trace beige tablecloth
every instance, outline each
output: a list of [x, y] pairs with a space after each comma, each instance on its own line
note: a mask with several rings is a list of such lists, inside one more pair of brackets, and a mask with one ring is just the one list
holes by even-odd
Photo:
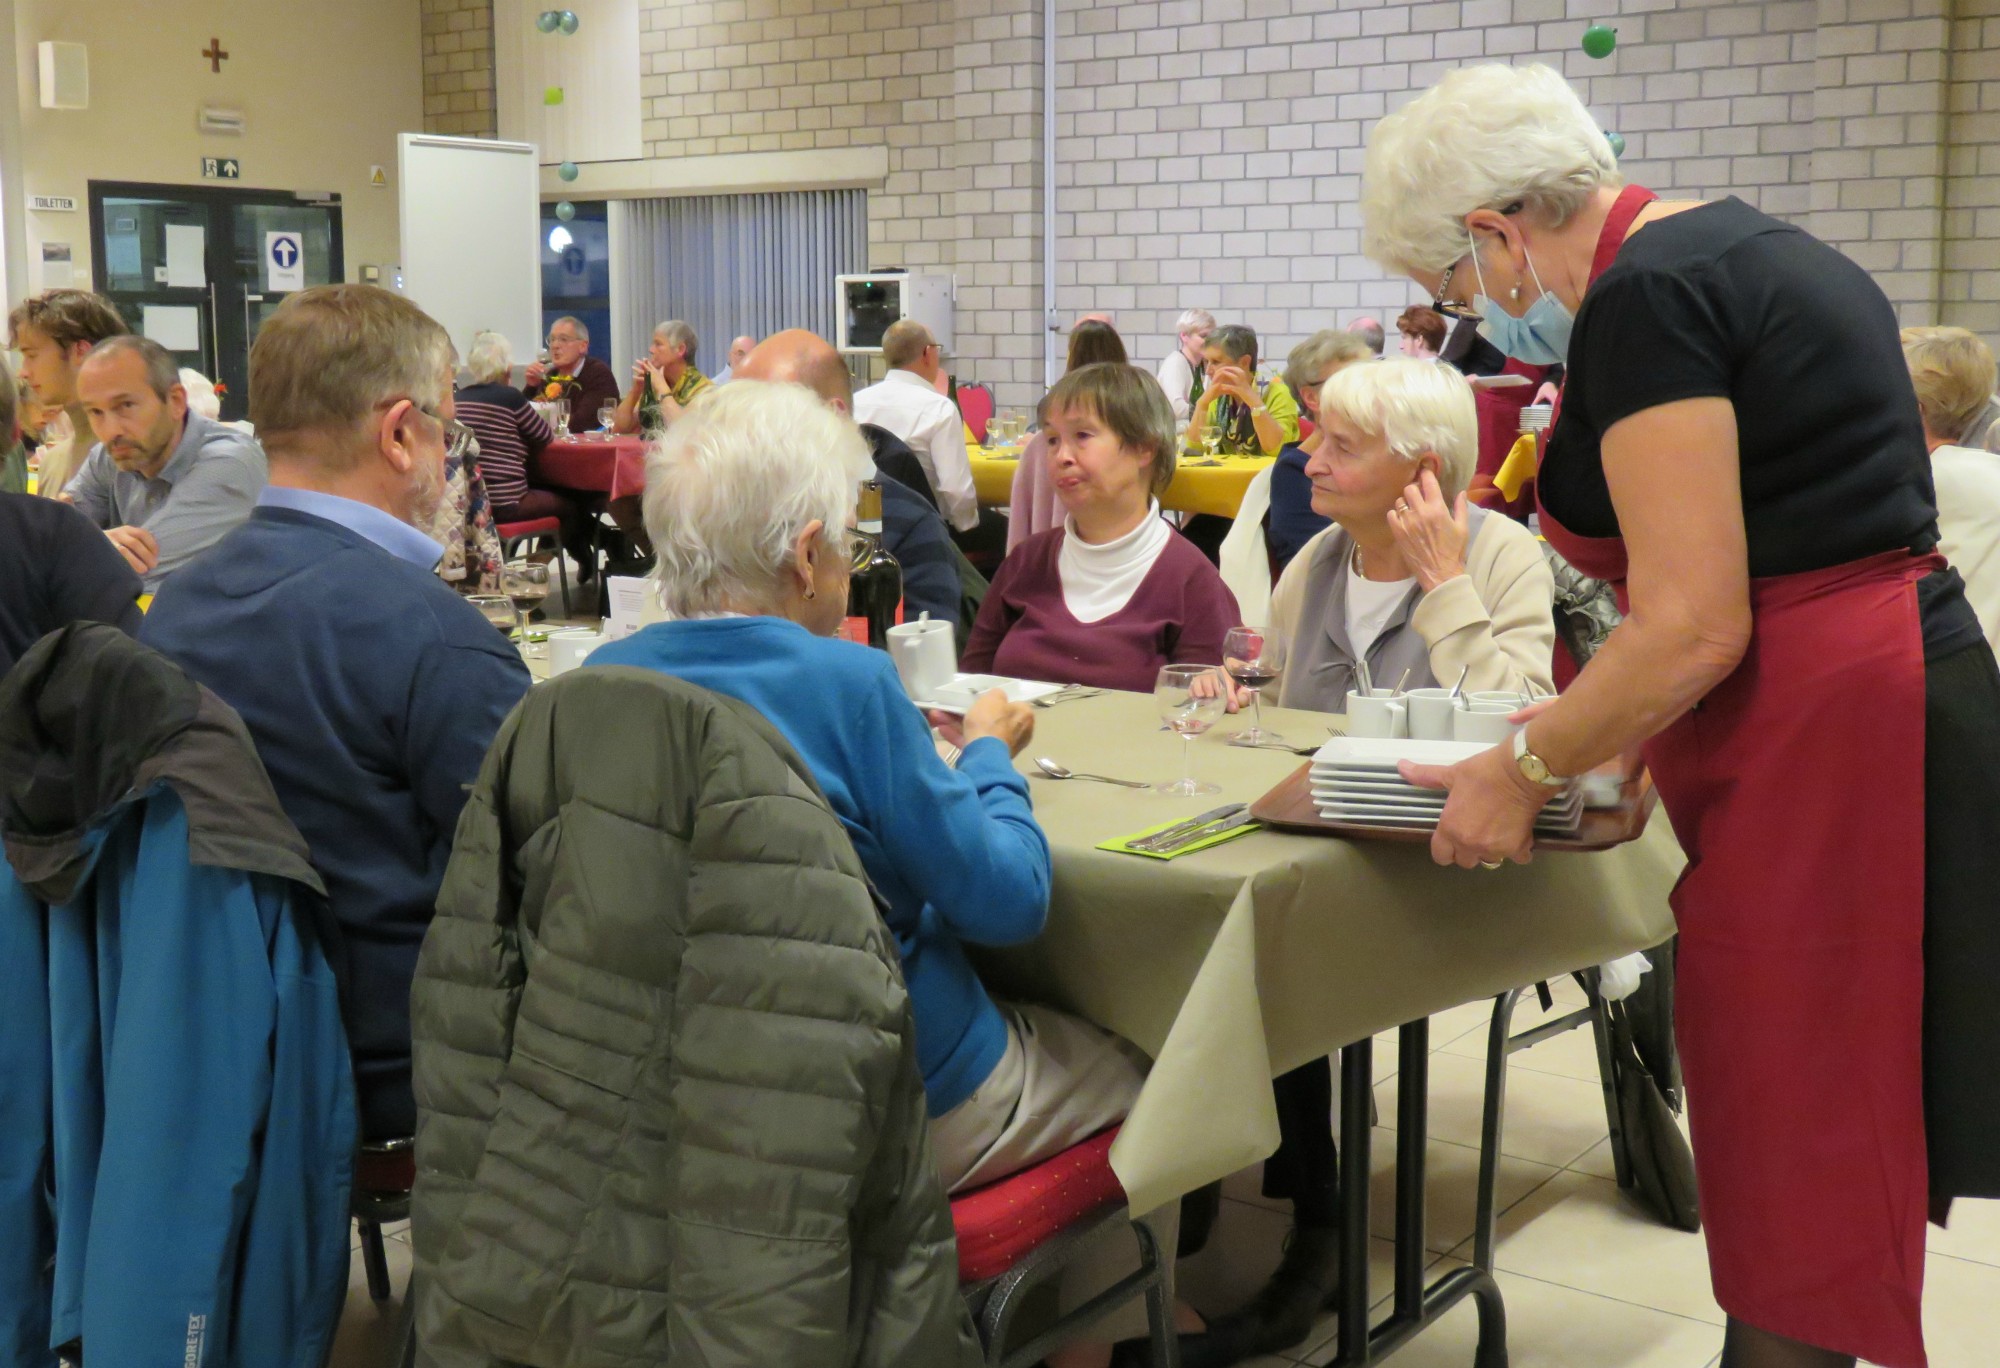
[[[1073, 769], [1155, 781], [1179, 776], [1181, 742], [1162, 730], [1150, 696], [1112, 694], [1038, 710], [1036, 739], [1020, 760], [1054, 853], [1054, 889], [1048, 929], [1030, 946], [980, 953], [981, 972], [994, 991], [1069, 1009], [1130, 1039], [1155, 1057], [1153, 1072], [1111, 1155], [1135, 1211], [1144, 1212], [1270, 1155], [1279, 1140], [1269, 1079], [1343, 1045], [1443, 1009], [1659, 944], [1675, 931], [1666, 897], [1684, 861], [1661, 811], [1640, 840], [1600, 854], [1545, 854], [1526, 867], [1464, 871], [1434, 866], [1426, 847], [1263, 832], [1168, 862], [1094, 850], [1095, 843], [1229, 802], [1254, 800], [1304, 761], [1285, 752], [1227, 747], [1224, 740], [1245, 722], [1233, 716], [1195, 743], [1196, 774], [1224, 786], [1221, 796], [1178, 800], [1086, 781], [1054, 781], [1033, 772], [1032, 756], [1049, 756]], [[1266, 723], [1299, 743], [1325, 739], [1329, 715], [1266, 709]]]

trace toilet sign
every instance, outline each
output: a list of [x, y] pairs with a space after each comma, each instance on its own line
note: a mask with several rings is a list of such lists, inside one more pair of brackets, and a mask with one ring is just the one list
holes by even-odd
[[274, 231], [266, 233], [265, 261], [268, 291], [277, 292], [299, 291], [305, 288], [305, 276], [302, 233], [295, 231]]

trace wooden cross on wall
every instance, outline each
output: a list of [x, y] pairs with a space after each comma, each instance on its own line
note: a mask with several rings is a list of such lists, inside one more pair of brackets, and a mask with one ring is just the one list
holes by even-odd
[[222, 49], [219, 38], [212, 38], [209, 48], [203, 50], [200, 55], [210, 60], [213, 73], [219, 74], [221, 69], [221, 62], [228, 59], [230, 55], [227, 51]]

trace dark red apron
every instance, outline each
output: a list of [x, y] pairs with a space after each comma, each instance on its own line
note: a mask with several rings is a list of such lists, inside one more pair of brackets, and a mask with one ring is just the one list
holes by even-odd
[[[1680, 929], [1677, 1019], [1714, 1292], [1725, 1312], [1758, 1328], [1895, 1368], [1924, 1368], [1921, 1305], [1927, 1189], [1921, 1057], [1923, 983], [1925, 670], [1915, 584], [1944, 561], [1899, 550], [1826, 570], [1752, 580], [1753, 639], [1738, 669], [1644, 749], [1688, 865], [1671, 898]], [[1626, 603], [1623, 540], [1573, 536], [1543, 506], [1540, 525], [1550, 544], [1586, 574], [1613, 582]], [[1651, 192], [1629, 186], [1603, 230], [1592, 279], [1608, 267]]]

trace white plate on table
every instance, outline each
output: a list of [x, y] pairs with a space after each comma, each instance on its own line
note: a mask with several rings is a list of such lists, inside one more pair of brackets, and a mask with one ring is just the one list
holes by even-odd
[[1313, 755], [1313, 771], [1359, 769], [1394, 771], [1400, 760], [1448, 766], [1480, 754], [1491, 748], [1490, 743], [1377, 738], [1333, 737]]
[[1032, 681], [992, 675], [959, 673], [949, 682], [932, 691], [932, 698], [913, 701], [918, 708], [963, 715], [979, 696], [994, 688], [1001, 688], [1011, 702], [1024, 703], [1061, 691], [1065, 685], [1043, 681]]

